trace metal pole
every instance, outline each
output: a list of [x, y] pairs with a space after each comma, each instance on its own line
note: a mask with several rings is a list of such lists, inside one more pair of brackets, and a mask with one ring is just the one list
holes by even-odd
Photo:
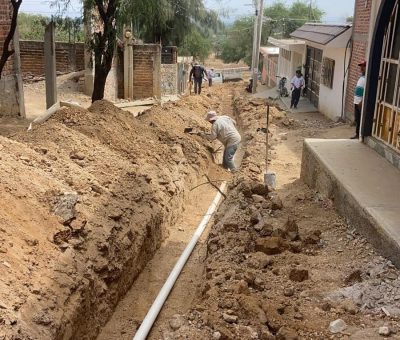
[[253, 46], [253, 65], [252, 69], [253, 77], [252, 75], [253, 82], [252, 93], [256, 92], [258, 76], [259, 53], [260, 46], [261, 40], [262, 27], [263, 13], [263, 0], [257, 0], [257, 4], [255, 30], [255, 34], [256, 40], [254, 45]]
[[251, 78], [253, 82], [252, 87], [252, 93], [256, 93], [254, 89], [256, 85], [255, 84], [256, 79], [257, 81], [257, 77], [254, 77], [254, 73], [256, 68], [256, 49], [257, 39], [257, 35], [258, 29], [257, 31], [257, 26], [258, 6], [259, 8], [258, 3], [259, 0], [256, 0], [255, 3], [255, 15], [254, 20], [253, 39], [252, 59], [251, 71], [252, 77], [253, 78]]

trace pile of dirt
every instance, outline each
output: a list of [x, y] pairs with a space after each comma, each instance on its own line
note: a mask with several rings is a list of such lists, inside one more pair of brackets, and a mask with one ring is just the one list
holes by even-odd
[[203, 115], [214, 100], [197, 98], [196, 112], [183, 106], [169, 105], [152, 109], [138, 119], [105, 101], [96, 102], [88, 109], [65, 108], [59, 111], [46, 122], [27, 132], [17, 134], [12, 139], [0, 137], [1, 162], [0, 168], [3, 175], [0, 184], [2, 207], [0, 214], [0, 265], [1, 269], [0, 288], [0, 338], [25, 339], [92, 339], [111, 314], [114, 307], [152, 256], [165, 236], [166, 227], [175, 221], [182, 209], [188, 190], [205, 173], [221, 171], [213, 164], [209, 150], [210, 144], [199, 137], [184, 134], [183, 130], [187, 125], [196, 124], [204, 129], [208, 127]]
[[[240, 93], [240, 100], [236, 99], [238, 117], [242, 123], [246, 149], [241, 170], [230, 185], [228, 196], [217, 213], [207, 241], [207, 257], [201, 286], [197, 299], [188, 312], [171, 318], [153, 338], [174, 339], [276, 339], [280, 340], [349, 338], [357, 340], [376, 339], [387, 330], [395, 338], [399, 338], [398, 309], [399, 273], [390, 262], [378, 256], [367, 242], [345, 221], [336, 214], [331, 201], [324, 199], [297, 180], [276, 191], [268, 190], [263, 184], [263, 177], [265, 158], [265, 132], [256, 130], [265, 126], [261, 120], [265, 113], [265, 105], [251, 103], [252, 99]], [[271, 109], [273, 139], [283, 119], [295, 119], [294, 126], [300, 126], [304, 123], [277, 110]]]

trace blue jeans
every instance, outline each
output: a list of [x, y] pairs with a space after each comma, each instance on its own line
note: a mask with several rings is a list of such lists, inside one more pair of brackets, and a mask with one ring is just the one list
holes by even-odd
[[233, 160], [235, 154], [239, 146], [239, 143], [237, 144], [225, 147], [223, 157], [223, 167], [227, 169], [234, 170], [235, 170], [235, 166]]
[[198, 78], [194, 77], [194, 90], [195, 94], [201, 94], [202, 80], [202, 78]]

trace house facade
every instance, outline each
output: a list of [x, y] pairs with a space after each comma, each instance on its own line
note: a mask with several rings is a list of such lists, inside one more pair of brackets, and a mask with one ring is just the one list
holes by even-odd
[[343, 116], [343, 112], [345, 93], [347, 84], [346, 80], [346, 68], [350, 59], [350, 41], [352, 33], [351, 25], [305, 24], [290, 35], [295, 38], [305, 40], [305, 49], [303, 55], [303, 71], [306, 84], [306, 95], [311, 103], [321, 112], [333, 120], [338, 120]]
[[277, 63], [277, 73], [276, 75], [278, 78], [285, 77], [289, 80], [295, 75], [296, 70], [301, 69], [303, 64], [305, 47], [305, 43], [303, 40], [289, 39], [278, 39], [270, 37], [268, 40], [269, 43], [279, 48], [279, 55]]
[[304, 25], [291, 34], [293, 39], [280, 39], [270, 38], [269, 41], [272, 45], [279, 47], [278, 76], [285, 76], [290, 80], [295, 74], [296, 70], [301, 70], [304, 76], [306, 83], [305, 89], [303, 95], [322, 113], [333, 120], [337, 120], [343, 116], [345, 92], [347, 87], [346, 74], [346, 68], [350, 59], [350, 42], [352, 34], [352, 29], [350, 25], [337, 25], [315, 24], [313, 23]]
[[272, 87], [276, 86], [277, 82], [277, 77], [276, 79], [278, 67], [279, 52], [279, 48], [275, 47], [260, 47], [260, 59], [262, 63], [262, 67], [261, 80], [262, 84]]

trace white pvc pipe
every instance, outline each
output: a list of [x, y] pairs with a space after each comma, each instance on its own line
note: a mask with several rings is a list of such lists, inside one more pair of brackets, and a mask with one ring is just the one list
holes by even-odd
[[[181, 256], [176, 263], [170, 274], [160, 291], [135, 335], [133, 340], [145, 340], [166, 300], [176, 281], [189, 257], [206, 227], [212, 215], [215, 211], [219, 203], [222, 196], [220, 192], [218, 192], [192, 237], [192, 238], [186, 247]], [[226, 186], [225, 180], [220, 187], [220, 191], [223, 192]]]

